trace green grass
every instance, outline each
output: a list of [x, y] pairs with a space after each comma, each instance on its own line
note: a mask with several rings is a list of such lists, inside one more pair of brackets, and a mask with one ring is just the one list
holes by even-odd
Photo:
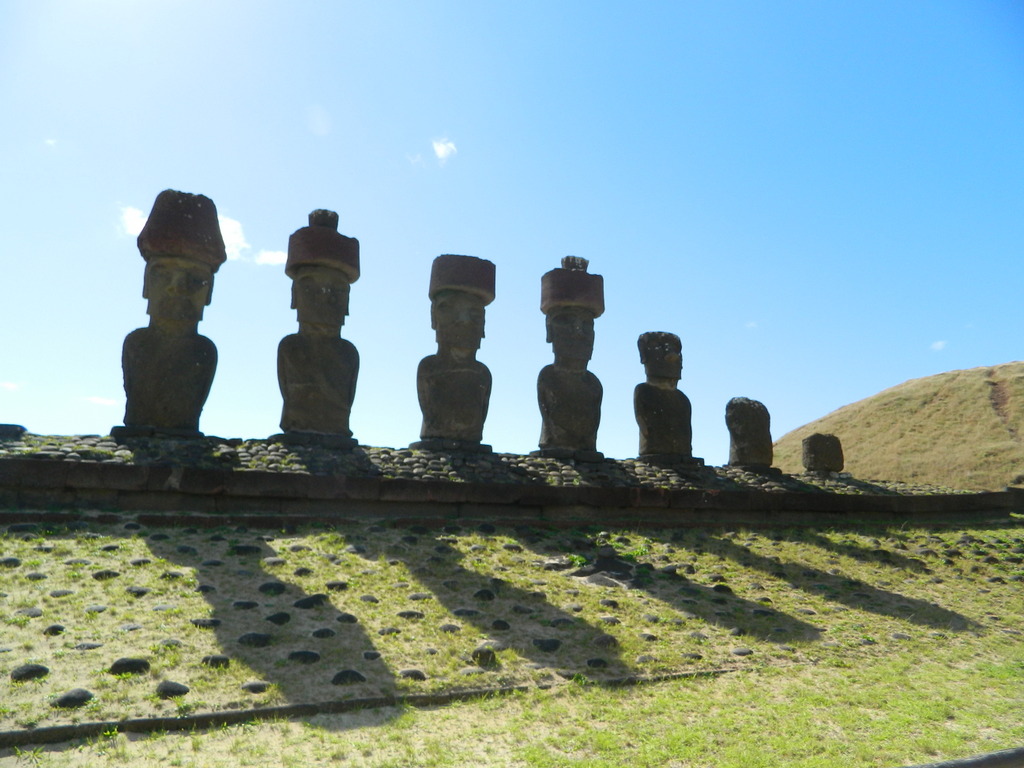
[[[1018, 746], [1024, 738], [1024, 655], [1019, 630], [1024, 624], [1024, 525], [965, 530], [590, 531], [421, 531], [363, 526], [278, 532], [221, 530], [163, 530], [165, 541], [117, 525], [0, 537], [0, 556], [19, 557], [23, 565], [0, 571], [0, 674], [0, 729], [252, 708], [382, 695], [521, 684], [531, 691], [424, 711], [392, 708], [316, 717], [306, 722], [257, 723], [189, 735], [110, 734], [92, 741], [0, 753], [17, 764], [252, 765], [285, 760], [307, 765], [339, 760], [351, 765], [618, 765], [737, 766], [898, 765]], [[630, 588], [590, 585], [571, 575], [607, 543], [647, 573]], [[606, 685], [619, 677], [726, 670], [725, 674], [619, 688]], [[74, 686], [89, 688], [96, 698], [80, 710], [55, 710], [47, 702]], [[111, 676], [106, 669], [120, 656], [143, 656], [152, 666], [146, 674]], [[12, 684], [8, 671], [27, 661], [45, 664], [52, 672], [41, 680]], [[166, 701], [153, 695], [162, 678], [184, 683], [192, 689], [184, 699]], [[475, 669], [470, 654], [483, 641], [495, 645], [499, 664]], [[248, 631], [270, 632], [270, 648], [244, 648], [236, 639]], [[330, 685], [335, 671], [358, 668], [368, 680], [351, 686]], [[330, 599], [321, 608], [295, 609], [295, 600], [320, 592]], [[320, 662], [305, 666], [288, 660], [291, 650], [320, 652]], [[227, 670], [202, 665], [201, 657], [220, 652], [232, 657]], [[267, 693], [250, 694], [239, 687], [253, 678], [272, 683]], [[274, 579], [287, 585], [284, 595], [261, 594], [256, 587]], [[561, 639], [558, 652], [538, 652], [533, 639]], [[257, 555], [230, 555], [232, 544], [257, 544]], [[278, 627], [263, 618], [281, 610], [292, 620]], [[55, 622], [67, 626], [63, 635], [44, 636], [41, 629]], [[398, 676], [410, 666], [426, 673], [423, 682]], [[195, 618], [220, 618], [216, 629], [195, 628]], [[96, 582], [93, 572], [115, 569], [121, 576]], [[572, 568], [547, 571], [545, 564], [563, 558]], [[18, 616], [23, 607], [41, 607], [40, 618]], [[355, 625], [335, 621], [343, 611], [358, 615]], [[232, 607], [239, 598], [258, 603], [251, 611]], [[513, 629], [496, 632], [493, 619], [508, 619]], [[314, 628], [335, 630], [331, 638], [311, 638]], [[346, 580], [345, 591], [328, 591], [328, 581]], [[131, 598], [127, 586], [144, 586], [150, 593]], [[104, 643], [92, 651], [75, 650], [86, 640]], [[424, 618], [400, 619], [403, 610], [420, 610]], [[605, 634], [616, 639], [610, 648], [594, 643]], [[474, 597], [481, 588], [494, 592], [493, 601]], [[376, 662], [362, 658], [367, 649], [383, 654]], [[382, 637], [377, 631], [389, 625], [402, 631]], [[49, 597], [57, 588], [74, 590], [70, 596]], [[68, 566], [70, 558], [87, 558], [88, 565]], [[468, 606], [477, 616], [456, 615]], [[588, 665], [599, 656], [607, 667]]]

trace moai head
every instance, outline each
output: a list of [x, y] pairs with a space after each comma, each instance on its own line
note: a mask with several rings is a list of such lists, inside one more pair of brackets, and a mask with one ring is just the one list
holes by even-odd
[[204, 307], [210, 303], [212, 295], [213, 275], [227, 257], [214, 202], [205, 196], [166, 190], [158, 195], [148, 219], [138, 238], [138, 247], [146, 262], [143, 295], [148, 301], [147, 312], [154, 323], [196, 324], [202, 319]]
[[298, 230], [290, 236], [285, 271], [292, 280], [292, 308], [297, 310], [300, 331], [318, 328], [334, 334], [338, 333], [349, 310], [350, 285], [360, 277], [359, 241], [337, 233], [338, 215], [332, 211], [318, 209], [309, 214], [309, 225]]
[[802, 444], [802, 459], [805, 469], [809, 472], [841, 472], [844, 467], [844, 457], [840, 439], [836, 435], [815, 433], [803, 439]]
[[675, 334], [664, 332], [648, 332], [640, 335], [637, 342], [641, 361], [645, 368], [646, 375], [649, 383], [670, 382], [673, 388], [681, 375], [682, 366], [681, 343], [680, 338]]
[[460, 350], [475, 353], [484, 337], [485, 306], [492, 302], [495, 296], [495, 265], [490, 261], [470, 256], [447, 254], [436, 258], [432, 265], [429, 295], [431, 302], [431, 324], [435, 332], [439, 349]]
[[552, 344], [556, 364], [572, 360], [586, 364], [592, 357], [594, 341], [594, 319], [604, 312], [603, 276], [587, 273], [588, 260], [568, 255], [562, 259], [562, 266], [543, 274], [541, 293], [541, 310], [546, 316], [547, 341]]
[[729, 464], [737, 466], [771, 466], [773, 459], [773, 450], [770, 432], [770, 416], [766, 407], [758, 401], [742, 397], [731, 398], [726, 407], [725, 419], [730, 435], [730, 453]]

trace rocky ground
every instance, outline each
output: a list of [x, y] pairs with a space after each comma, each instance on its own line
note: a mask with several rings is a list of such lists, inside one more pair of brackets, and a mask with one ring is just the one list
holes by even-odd
[[734, 467], [708, 467], [696, 465], [661, 466], [638, 459], [611, 460], [589, 463], [512, 454], [471, 454], [364, 446], [349, 451], [282, 444], [265, 440], [224, 439], [213, 437], [192, 440], [138, 438], [120, 445], [107, 435], [60, 436], [25, 433], [0, 440], [0, 458], [33, 458], [68, 461], [125, 464], [168, 464], [227, 469], [405, 479], [441, 482], [514, 483], [565, 486], [644, 487], [681, 489], [789, 491], [848, 494], [925, 495], [973, 492], [936, 486], [859, 480], [846, 473], [809, 473], [789, 476], [780, 472], [753, 472]]

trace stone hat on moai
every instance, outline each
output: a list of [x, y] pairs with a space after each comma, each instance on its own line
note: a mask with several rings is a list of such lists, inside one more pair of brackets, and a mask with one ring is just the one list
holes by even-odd
[[170, 257], [184, 258], [202, 263], [215, 272], [226, 259], [226, 251], [219, 225], [216, 207], [212, 200], [203, 195], [186, 193], [173, 190], [165, 190], [158, 195], [148, 219], [137, 239], [139, 249], [144, 259], [148, 262], [153, 258]]
[[481, 297], [485, 306], [495, 299], [495, 265], [490, 261], [472, 256], [447, 254], [435, 257], [432, 265], [429, 289], [429, 297], [432, 301], [439, 292], [446, 290], [457, 290], [471, 293]]
[[596, 318], [604, 312], [603, 276], [587, 273], [588, 260], [573, 256], [567, 256], [562, 259], [561, 266], [542, 275], [541, 298], [541, 310], [545, 315], [554, 310], [569, 307], [580, 307], [590, 310]]
[[341, 270], [349, 284], [357, 281], [360, 275], [359, 244], [357, 239], [345, 236], [338, 232], [339, 217], [336, 212], [318, 208], [309, 214], [309, 225], [298, 230], [290, 236], [285, 270], [288, 277], [294, 277], [296, 269], [303, 266], [322, 266]]

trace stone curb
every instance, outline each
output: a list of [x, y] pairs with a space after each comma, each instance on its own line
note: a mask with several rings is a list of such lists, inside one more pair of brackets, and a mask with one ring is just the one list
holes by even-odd
[[962, 759], [908, 766], [902, 768], [1024, 768], [1024, 748], [1013, 748]]
[[[459, 690], [432, 694], [413, 694], [338, 700], [325, 702], [196, 714], [176, 717], [146, 718], [80, 723], [23, 730], [0, 731], [0, 749], [94, 737], [113, 731], [143, 733], [207, 729], [257, 720], [287, 719], [394, 706], [430, 707], [480, 699], [554, 688], [554, 683]], [[745, 670], [738, 668], [680, 672], [646, 676], [629, 676], [587, 683], [604, 687], [624, 687], [675, 680], [709, 678]]]

